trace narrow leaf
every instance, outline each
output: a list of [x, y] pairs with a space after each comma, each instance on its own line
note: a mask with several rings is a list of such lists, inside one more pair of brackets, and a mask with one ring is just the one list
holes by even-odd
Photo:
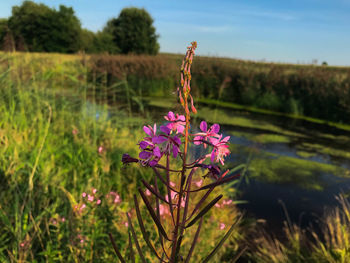
[[170, 241], [170, 240], [167, 235], [164, 229], [155, 213], [152, 207], [147, 199], [147, 198], [144, 193], [143, 193], [141, 189], [138, 189], [139, 192], [150, 214], [158, 229], [163, 235], [166, 239]]
[[129, 258], [131, 262], [135, 263], [135, 259], [134, 252], [132, 244], [132, 240], [131, 235], [129, 230], [128, 234], [129, 238]]
[[156, 256], [156, 257], [162, 261], [162, 260], [160, 257], [152, 244], [149, 239], [149, 235], [148, 235], [144, 226], [140, 211], [140, 210], [137, 199], [136, 195], [134, 195], [134, 200], [136, 213], [140, 228], [144, 239], [146, 243], [151, 250]]
[[190, 249], [186, 258], [185, 263], [188, 263], [191, 257], [194, 250], [195, 246], [197, 243], [199, 235], [203, 220], [203, 216], [199, 222], [199, 224], [196, 232]]
[[241, 220], [242, 216], [241, 216], [234, 222], [228, 231], [220, 241], [218, 244], [213, 250], [202, 262], [203, 263], [209, 262], [210, 259], [214, 256], [224, 243], [230, 235], [234, 229], [235, 225]]
[[187, 220], [189, 220], [191, 218], [204, 202], [210, 194], [214, 189], [215, 188], [210, 188], [203, 196], [198, 203], [197, 203], [190, 216]]
[[223, 196], [224, 195], [219, 195], [219, 196], [212, 200], [208, 205], [204, 207], [202, 211], [200, 211], [197, 215], [186, 227], [187, 228], [191, 226], [199, 219], [211, 209]]
[[152, 167], [156, 175], [161, 181], [161, 182], [174, 192], [178, 193], [180, 192], [170, 186], [170, 184], [166, 182], [164, 178], [160, 175], [159, 171], [156, 171], [158, 170], [154, 167]]
[[120, 261], [120, 262], [125, 263], [126, 263], [126, 262], [122, 256], [116, 245], [113, 237], [111, 233], [108, 233], [110, 239], [115, 252]]
[[135, 242], [136, 247], [142, 262], [145, 263], [147, 263], [140, 246], [136, 235], [135, 230], [133, 226], [132, 222], [128, 214], [129, 213], [126, 213], [128, 220], [129, 225], [131, 229], [132, 236]]
[[153, 193], [156, 197], [160, 199], [164, 202], [168, 204], [169, 204], [164, 197], [159, 194], [159, 191], [156, 190], [144, 180], [142, 179], [141, 181], [148, 190]]

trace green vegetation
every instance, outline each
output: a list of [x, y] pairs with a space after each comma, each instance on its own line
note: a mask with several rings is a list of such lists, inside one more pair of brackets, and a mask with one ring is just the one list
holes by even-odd
[[[120, 160], [124, 151], [135, 156], [138, 147], [136, 143], [143, 136], [140, 126], [150, 122], [145, 108], [150, 105], [169, 108], [172, 104], [171, 100], [164, 100], [162, 96], [169, 96], [174, 82], [172, 74], [168, 74], [168, 55], [156, 56], [143, 56], [91, 57], [73, 55], [14, 53], [0, 53], [0, 164], [0, 246], [0, 262], [53, 262], [57, 261], [78, 262], [110, 262], [116, 259], [106, 233], [111, 232], [123, 251], [128, 245], [128, 233], [125, 227], [126, 218], [125, 213], [133, 206], [127, 202], [140, 184], [140, 178], [150, 180], [151, 172], [131, 166], [122, 167]], [[229, 243], [215, 259], [218, 262], [231, 262], [237, 253], [243, 251], [243, 257], [253, 262], [347, 262], [349, 258], [349, 203], [340, 197], [341, 207], [334, 209], [322, 218], [321, 234], [312, 230], [313, 240], [300, 228], [286, 223], [286, 239], [280, 240], [259, 232], [260, 226], [253, 227], [245, 218], [235, 229]], [[330, 164], [322, 164], [245, 148], [232, 145], [231, 150], [235, 156], [249, 156], [248, 171], [256, 179], [283, 184], [293, 184], [310, 190], [322, 190], [327, 184], [320, 175], [330, 173], [340, 177], [349, 176], [349, 171]], [[199, 106], [198, 121], [204, 117], [212, 122], [220, 120], [222, 125], [232, 125], [243, 129], [250, 129], [250, 134], [237, 132], [233, 133], [260, 144], [281, 143], [292, 143], [297, 139], [307, 139], [307, 135], [251, 118], [249, 113], [233, 118], [226, 109], [215, 109]], [[195, 259], [211, 250], [223, 233], [219, 228], [219, 222], [227, 226], [241, 214], [235, 206], [216, 209], [208, 218], [207, 228], [203, 230]], [[298, 153], [307, 157], [305, 153], [316, 152], [349, 159], [347, 152], [333, 147], [301, 141]], [[349, 139], [345, 137], [320, 133], [315, 136], [345, 145]], [[82, 209], [83, 193], [92, 194], [93, 187], [97, 189], [93, 202], [86, 202], [86, 208]], [[115, 203], [109, 192], [118, 192], [122, 201]], [[232, 189], [225, 189], [225, 198], [236, 195]], [[108, 65], [113, 67], [113, 73], [102, 74]], [[148, 229], [155, 239], [154, 229]], [[153, 91], [158, 98], [150, 97]], [[135, 109], [142, 113], [136, 115]]]
[[147, 54], [154, 55], [158, 53], [159, 49], [159, 45], [157, 42], [156, 28], [153, 25], [153, 19], [145, 9], [141, 9], [133, 7], [129, 8], [124, 8], [120, 13], [118, 18], [115, 18], [108, 21], [104, 31], [109, 33], [113, 36], [113, 40], [116, 46], [118, 46], [123, 54], [127, 54], [131, 53], [136, 54]]
[[301, 229], [297, 226], [286, 221], [284, 229], [287, 241], [283, 242], [266, 233], [258, 234], [259, 238], [256, 238], [254, 247], [255, 253], [250, 255], [253, 262], [264, 263], [293, 263], [297, 262], [304, 263], [344, 263], [350, 261], [350, 208], [349, 203], [344, 196], [338, 196], [339, 206], [333, 209], [328, 209], [322, 218], [319, 230], [312, 228], [307, 231]]
[[[348, 68], [278, 64], [272, 64], [249, 62], [231, 59], [198, 57], [194, 64], [192, 72], [192, 79], [195, 95], [198, 101], [212, 105], [217, 105], [267, 114], [315, 122], [349, 130], [350, 115], [343, 112], [349, 112], [350, 72]], [[107, 78], [107, 86], [126, 78], [131, 87], [142, 89], [144, 96], [155, 96], [166, 97], [176, 89], [178, 81], [177, 76], [177, 67], [181, 62], [182, 56], [165, 54], [155, 57], [94, 56], [91, 62], [92, 74], [103, 75]]]
[[86, 29], [82, 29], [80, 21], [76, 16], [72, 8], [60, 5], [58, 10], [51, 8], [44, 4], [37, 3], [27, 0], [18, 6], [13, 6], [12, 11], [12, 15], [7, 19], [0, 19], [0, 50], [11, 51], [47, 52], [74, 53], [81, 51], [88, 53], [105, 53], [114, 54], [121, 53], [150, 54], [154, 55], [158, 53], [159, 49], [159, 45], [157, 39], [156, 31], [153, 25], [153, 20], [149, 14], [145, 9], [131, 8], [124, 8], [121, 12], [118, 18], [114, 18], [109, 21], [103, 30], [95, 33]]
[[[123, 251], [128, 245], [128, 233], [125, 225], [127, 221], [125, 213], [133, 207], [128, 201], [141, 185], [141, 178], [150, 181], [152, 172], [132, 166], [122, 167], [121, 159], [123, 153], [137, 154], [138, 147], [137, 142], [143, 135], [142, 124], [151, 123], [149, 119], [137, 117], [127, 111], [118, 110], [124, 105], [116, 105], [114, 110], [104, 102], [103, 86], [88, 81], [87, 74], [88, 70], [84, 65], [84, 57], [80, 56], [45, 54], [17, 54], [12, 55], [0, 54], [0, 109], [2, 113], [0, 117], [0, 196], [1, 200], [0, 209], [0, 262], [52, 262], [56, 261], [79, 262], [111, 262], [116, 259], [107, 234], [111, 231], [118, 245]], [[206, 219], [208, 227], [201, 232], [201, 239], [193, 258], [197, 260], [212, 250], [234, 219], [239, 217], [240, 213], [234, 205], [228, 205], [219, 209], [214, 209]], [[230, 240], [230, 245], [216, 255], [216, 261], [225, 253], [233, 253], [240, 249], [239, 242], [245, 234], [239, 223]], [[153, 239], [157, 239], [157, 234], [150, 223], [147, 228]], [[185, 239], [183, 243], [185, 248], [189, 248], [191, 240]], [[224, 230], [220, 230], [221, 224], [225, 224]], [[229, 197], [224, 192], [224, 199]], [[142, 248], [147, 251], [145, 244]], [[141, 234], [138, 228], [136, 233]]]

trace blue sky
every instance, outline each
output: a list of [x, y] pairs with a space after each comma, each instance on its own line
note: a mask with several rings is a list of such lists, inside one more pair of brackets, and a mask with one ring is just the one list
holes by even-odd
[[[260, 61], [261, 60], [277, 62], [304, 63], [311, 63], [312, 59], [317, 59], [319, 63], [326, 61], [331, 65], [350, 65], [350, 0], [248, 0], [242, 1], [226, 0], [109, 0], [44, 0], [35, 2], [43, 2], [51, 7], [57, 7], [61, 4], [73, 7], [83, 26], [94, 31], [101, 30], [108, 19], [118, 16], [122, 8], [132, 6], [143, 7], [152, 15], [157, 31], [162, 52], [184, 53], [187, 45], [193, 40], [198, 41], [198, 49], [197, 54], [202, 55], [230, 57]], [[11, 6], [21, 4], [21, 0], [0, 0], [0, 17], [7, 17], [11, 15]]]

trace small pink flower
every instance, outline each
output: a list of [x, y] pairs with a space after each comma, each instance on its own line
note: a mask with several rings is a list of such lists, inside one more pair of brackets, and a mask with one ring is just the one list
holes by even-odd
[[78, 130], [77, 129], [73, 129], [72, 132], [73, 136], [74, 135], [78, 134]]
[[220, 208], [222, 206], [218, 203], [216, 203], [215, 206], [216, 207]]
[[223, 205], [229, 205], [233, 202], [230, 198], [230, 200], [225, 200], [223, 201]]
[[100, 199], [96, 201], [96, 204], [99, 205], [101, 204], [101, 200]]
[[151, 192], [147, 189], [146, 188], [145, 195], [147, 196], [151, 196]]
[[86, 208], [86, 205], [84, 204], [82, 204], [79, 210], [81, 211], [79, 212], [84, 211], [82, 210]]
[[95, 188], [94, 189], [93, 187], [92, 192], [94, 195], [97, 191], [97, 189]]
[[211, 160], [213, 163], [215, 159], [216, 162], [220, 162], [223, 166], [224, 164], [224, 157], [225, 157], [230, 154], [230, 151], [227, 144], [229, 139], [230, 139], [230, 136], [226, 136], [223, 140], [222, 138], [221, 140], [222, 136], [221, 134], [218, 138], [210, 138], [210, 141], [211, 143], [214, 147], [211, 154]]
[[19, 246], [24, 247], [25, 246], [25, 242], [23, 242], [19, 244], [21, 245]]
[[128, 227], [129, 226], [128, 222], [124, 222], [125, 227]]
[[175, 187], [177, 185], [175, 183], [170, 181], [170, 183], [169, 183], [171, 187]]
[[185, 120], [185, 116], [183, 115], [176, 114], [176, 118], [175, 115], [172, 111], [169, 111], [168, 115], [164, 117], [166, 120], [170, 122], [166, 126], [172, 131], [176, 131], [176, 133], [180, 133], [183, 134], [185, 127], [186, 123]]
[[221, 231], [222, 230], [225, 229], [226, 225], [224, 223], [220, 223], [219, 227]]
[[88, 201], [90, 202], [94, 201], [94, 196], [92, 195], [88, 195]]
[[84, 243], [84, 240], [82, 239], [81, 238], [80, 243]]
[[83, 199], [84, 198], [88, 195], [84, 192], [82, 194]]
[[200, 180], [195, 182], [195, 183], [197, 187], [201, 187], [203, 183], [203, 181], [201, 178]]
[[63, 216], [61, 219], [61, 222], [65, 222], [65, 218]]
[[103, 146], [99, 146], [98, 149], [98, 153], [101, 154], [104, 150]]

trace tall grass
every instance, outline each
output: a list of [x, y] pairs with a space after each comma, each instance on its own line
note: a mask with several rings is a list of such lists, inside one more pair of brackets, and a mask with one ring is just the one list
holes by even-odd
[[[122, 250], [126, 249], [128, 236], [125, 212], [130, 210], [129, 203], [124, 200], [132, 200], [132, 195], [140, 185], [140, 179], [149, 179], [151, 175], [145, 170], [132, 167], [121, 167], [122, 153], [137, 154], [137, 139], [142, 137], [141, 130], [134, 127], [141, 127], [147, 120], [131, 114], [135, 106], [142, 107], [133, 100], [133, 93], [126, 95], [128, 82], [119, 82], [115, 96], [130, 101], [130, 108], [115, 98], [113, 108], [109, 107], [107, 95], [108, 89], [101, 80], [91, 81], [83, 57], [76, 56], [37, 54], [1, 54], [0, 55], [0, 227], [0, 262], [113, 262], [114, 253], [106, 233], [111, 232]], [[234, 206], [229, 206], [221, 218], [214, 214], [208, 219], [211, 223], [200, 238], [201, 247], [198, 251], [209, 252], [216, 242], [216, 237], [221, 237], [220, 223], [229, 224], [233, 218], [226, 217], [229, 213], [236, 217], [240, 214]], [[233, 235], [231, 248], [238, 249], [238, 240], [242, 237], [238, 232]], [[149, 257], [150, 263], [155, 260]]]

